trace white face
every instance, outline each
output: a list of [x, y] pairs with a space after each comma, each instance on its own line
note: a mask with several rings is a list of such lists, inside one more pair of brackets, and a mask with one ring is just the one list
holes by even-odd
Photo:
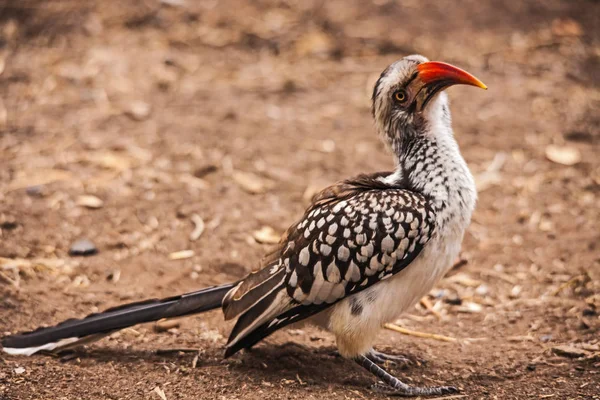
[[394, 149], [402, 139], [402, 135], [411, 135], [426, 134], [427, 128], [436, 119], [447, 114], [449, 120], [449, 114], [445, 106], [448, 97], [438, 88], [425, 86], [419, 77], [417, 68], [420, 64], [430, 61], [421, 55], [411, 55], [391, 64], [381, 75], [374, 88], [372, 109], [377, 129], [387, 143]]

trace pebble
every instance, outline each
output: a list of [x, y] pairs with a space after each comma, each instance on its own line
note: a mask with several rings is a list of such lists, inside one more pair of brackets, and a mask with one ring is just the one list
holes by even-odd
[[26, 193], [28, 196], [35, 197], [43, 197], [46, 193], [46, 191], [45, 186], [41, 185], [34, 185], [26, 188]]
[[590, 308], [587, 308], [583, 310], [582, 315], [585, 317], [593, 317], [597, 315], [596, 311]]
[[165, 332], [169, 330], [174, 328], [178, 328], [180, 325], [180, 321], [171, 319], [167, 319], [165, 320], [160, 320], [156, 322], [154, 326], [154, 330], [157, 332]]
[[544, 343], [551, 341], [553, 338], [553, 336], [549, 334], [545, 335], [543, 335], [540, 337], [540, 341]]
[[446, 303], [450, 304], [451, 305], [462, 305], [462, 299], [461, 299], [458, 297], [451, 297], [446, 299]]
[[87, 256], [92, 255], [97, 253], [98, 251], [94, 243], [88, 239], [83, 238], [74, 242], [71, 246], [68, 253], [72, 256]]
[[486, 296], [489, 292], [489, 287], [485, 284], [480, 284], [475, 290], [476, 294], [480, 295], [481, 296]]
[[142, 101], [133, 101], [129, 106], [125, 113], [134, 120], [138, 121], [142, 121], [148, 118], [151, 112], [151, 105]]
[[103, 201], [99, 198], [95, 196], [91, 195], [80, 195], [77, 199], [76, 204], [80, 206], [92, 209], [97, 209], [102, 207], [103, 205]]

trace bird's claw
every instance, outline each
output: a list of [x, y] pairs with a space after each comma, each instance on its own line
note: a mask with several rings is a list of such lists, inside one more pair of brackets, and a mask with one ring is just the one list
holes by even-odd
[[411, 386], [406, 388], [393, 388], [383, 383], [379, 382], [372, 386], [372, 391], [390, 396], [406, 397], [427, 396], [438, 396], [458, 393], [459, 391], [456, 387], [450, 386], [428, 387], [415, 387]]
[[[407, 367], [415, 364], [416, 362], [402, 355], [393, 355], [380, 352], [375, 350], [372, 350], [365, 356], [373, 362], [381, 365], [388, 363], [394, 366]], [[417, 363], [423, 364], [427, 361], [421, 359], [417, 359]]]

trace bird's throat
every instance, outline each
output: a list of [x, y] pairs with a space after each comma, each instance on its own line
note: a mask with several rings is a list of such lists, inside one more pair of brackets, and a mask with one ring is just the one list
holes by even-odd
[[464, 220], [468, 224], [476, 202], [476, 192], [474, 180], [460, 152], [457, 144], [450, 132], [439, 135], [426, 135], [406, 140], [397, 156], [397, 169], [394, 175], [402, 186], [409, 190], [421, 193], [430, 199], [440, 218], [446, 220], [452, 216], [456, 216]]

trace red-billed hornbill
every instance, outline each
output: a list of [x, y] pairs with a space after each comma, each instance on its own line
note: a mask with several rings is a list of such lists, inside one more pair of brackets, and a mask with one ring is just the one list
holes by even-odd
[[29, 355], [41, 350], [59, 350], [90, 342], [120, 329], [144, 322], [198, 313], [221, 307], [226, 319], [238, 319], [226, 345], [225, 357], [251, 346], [282, 327], [306, 319], [326, 329], [335, 335], [339, 353], [370, 371], [385, 383], [389, 393], [400, 395], [438, 395], [457, 391], [454, 387], [411, 387], [388, 373], [377, 364], [390, 357], [373, 350], [374, 339], [384, 324], [396, 319], [424, 296], [445, 273], [458, 255], [465, 230], [469, 224], [477, 196], [473, 178], [453, 136], [448, 100], [444, 90], [454, 84], [464, 84], [487, 88], [482, 82], [463, 70], [443, 62], [430, 62], [424, 56], [412, 55], [397, 61], [384, 70], [373, 89], [372, 111], [377, 131], [394, 153], [395, 171], [358, 176], [328, 187], [316, 196], [302, 218], [288, 229], [275, 252], [266, 257], [260, 269], [237, 282], [161, 300], [151, 300], [121, 306], [77, 320], [69, 320], [55, 326], [2, 338], [2, 344], [6, 353]]

